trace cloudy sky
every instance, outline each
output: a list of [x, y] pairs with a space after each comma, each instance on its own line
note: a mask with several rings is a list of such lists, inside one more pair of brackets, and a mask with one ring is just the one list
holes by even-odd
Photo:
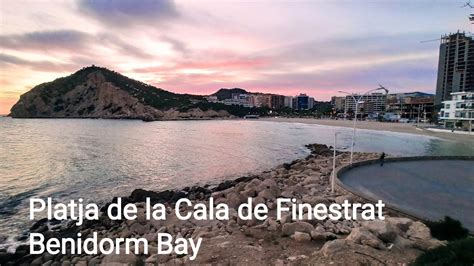
[[471, 10], [461, 7], [465, 1], [451, 0], [442, 1], [430, 0], [379, 1], [333, 0], [329, 1], [267, 0], [246, 1], [166, 0], [79, 0], [73, 1], [45, 0], [0, 0], [0, 114], [7, 114], [20, 95], [39, 83], [46, 82], [93, 64], [107, 67], [134, 78], [174, 92], [200, 94], [209, 94], [222, 87], [243, 87], [251, 91], [272, 92], [291, 96], [303, 91], [319, 100], [327, 100], [339, 90], [358, 92], [374, 88], [380, 83], [394, 92], [415, 91], [434, 92], [438, 55], [439, 41], [420, 43], [425, 40], [437, 39], [440, 35], [459, 30], [469, 31], [471, 27], [467, 18]]

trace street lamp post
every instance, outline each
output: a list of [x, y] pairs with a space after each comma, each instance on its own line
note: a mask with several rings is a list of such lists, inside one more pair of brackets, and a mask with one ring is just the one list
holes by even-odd
[[360, 98], [358, 99], [356, 99], [354, 95], [351, 95], [353, 99], [355, 102], [355, 110], [354, 115], [355, 113], [353, 124], [353, 133], [351, 147], [350, 160], [350, 164], [352, 164], [353, 160], [353, 151], [355, 143], [356, 127], [357, 118], [358, 114], [358, 106]]
[[418, 106], [417, 122], [417, 126], [419, 129], [420, 117], [420, 106]]
[[335, 170], [336, 154], [337, 136], [339, 133], [340, 132], [335, 132], [334, 138], [333, 155], [332, 175], [331, 182], [331, 193], [334, 193], [335, 179]]
[[343, 91], [338, 91], [339, 93], [343, 93], [348, 95], [352, 97], [355, 103], [355, 115], [353, 125], [353, 132], [351, 148], [350, 159], [350, 163], [352, 166], [353, 160], [353, 153], [355, 142], [356, 130], [356, 126], [358, 111], [358, 105], [362, 98], [366, 95], [372, 92], [376, 91], [383, 90], [388, 94], [388, 90], [384, 87], [380, 85], [379, 84], [380, 88], [370, 90], [361, 95], [357, 98], [356, 99], [355, 94]]

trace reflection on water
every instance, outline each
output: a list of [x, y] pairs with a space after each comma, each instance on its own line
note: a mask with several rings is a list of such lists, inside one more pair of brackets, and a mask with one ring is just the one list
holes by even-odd
[[[257, 121], [175, 121], [144, 123], [140, 121], [52, 119], [24, 120], [0, 118], [0, 235], [16, 233], [28, 227], [28, 198], [35, 196], [46, 197], [51, 196], [62, 201], [82, 197], [89, 201], [103, 202], [119, 195], [128, 195], [134, 188], [159, 189], [183, 187], [194, 184], [214, 183], [226, 178], [233, 178], [250, 173], [264, 170], [305, 155], [309, 152], [303, 146], [309, 143], [320, 143], [332, 145], [335, 131], [343, 132], [338, 137], [338, 147], [349, 147], [352, 129], [314, 125]], [[355, 150], [360, 151], [373, 151], [405, 156], [432, 154], [455, 155], [474, 155], [474, 148], [459, 143], [422, 136], [394, 133], [358, 130]]]

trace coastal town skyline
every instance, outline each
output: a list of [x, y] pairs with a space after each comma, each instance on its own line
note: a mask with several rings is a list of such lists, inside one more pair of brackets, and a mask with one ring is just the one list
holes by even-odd
[[[469, 29], [468, 10], [462, 7], [463, 1], [429, 3], [424, 1], [413, 3], [369, 2], [360, 7], [344, 2], [331, 3], [302, 1], [290, 4], [284, 1], [271, 4], [267, 1], [220, 3], [189, 1], [146, 1], [139, 6], [127, 1], [115, 1], [113, 6], [109, 1], [83, 1], [29, 3], [1, 1], [2, 15], [0, 41], [0, 65], [2, 70], [0, 80], [0, 114], [7, 114], [20, 95], [36, 85], [68, 75], [85, 66], [93, 64], [108, 67], [133, 78], [173, 92], [208, 95], [223, 87], [238, 87], [254, 92], [294, 95], [304, 93], [318, 100], [327, 101], [341, 89], [355, 93], [376, 87], [379, 82], [394, 92], [422, 91], [431, 93], [435, 92], [439, 44], [435, 39], [446, 33]], [[426, 40], [436, 41], [420, 43]], [[435, 16], [436, 20], [428, 19]]]

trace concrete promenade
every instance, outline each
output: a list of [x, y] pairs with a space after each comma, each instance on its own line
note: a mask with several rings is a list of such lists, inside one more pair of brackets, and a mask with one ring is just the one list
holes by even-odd
[[396, 208], [419, 217], [434, 220], [440, 219], [447, 215], [459, 220], [472, 232], [474, 231], [474, 160], [434, 160], [398, 161], [385, 162], [383, 166], [377, 163], [357, 166], [351, 169], [339, 172], [339, 178], [343, 185], [358, 194], [367, 196], [373, 199], [380, 199]]

